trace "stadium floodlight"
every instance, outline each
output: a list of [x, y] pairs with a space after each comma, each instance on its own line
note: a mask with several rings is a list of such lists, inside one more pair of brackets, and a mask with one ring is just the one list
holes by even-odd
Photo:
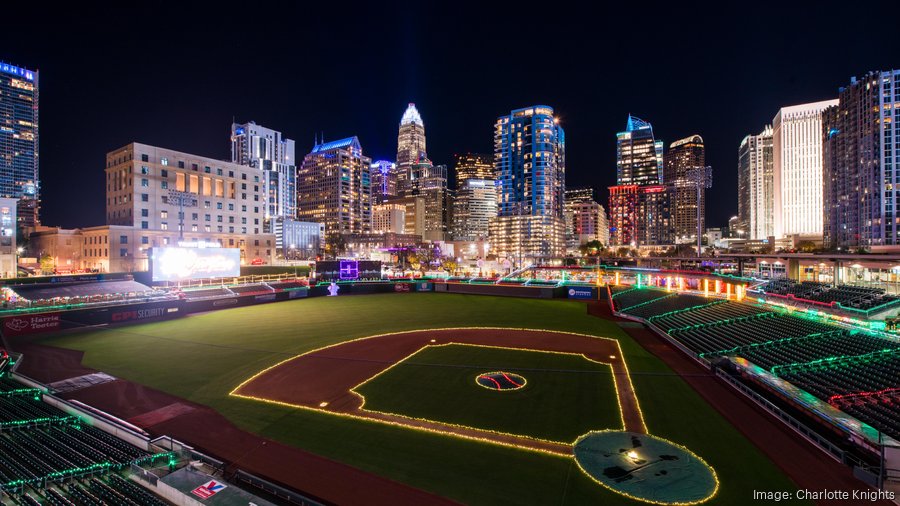
[[184, 220], [184, 208], [192, 208], [198, 206], [198, 200], [196, 194], [189, 192], [170, 189], [167, 196], [167, 204], [178, 206], [179, 226], [179, 239], [183, 241], [183, 232], [184, 228], [183, 224]]
[[686, 179], [696, 188], [697, 196], [696, 202], [697, 216], [697, 256], [702, 257], [702, 234], [701, 205], [702, 192], [706, 189], [711, 188], [712, 184], [712, 167], [706, 167], [700, 167], [688, 170], [686, 174]]

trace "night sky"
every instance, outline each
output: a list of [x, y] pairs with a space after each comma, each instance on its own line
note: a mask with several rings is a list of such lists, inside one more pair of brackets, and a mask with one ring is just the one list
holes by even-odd
[[806, 3], [798, 6], [747, 4], [743, 11], [679, 2], [655, 9], [640, 1], [627, 11], [585, 9], [550, 1], [541, 12], [528, 11], [526, 2], [488, 8], [454, 2], [442, 8], [372, 2], [360, 9], [350, 3], [242, 2], [240, 9], [215, 2], [205, 8], [113, 7], [102, 10], [81, 6], [75, 12], [61, 12], [26, 1], [3, 7], [0, 53], [2, 61], [40, 71], [42, 223], [69, 227], [105, 224], [104, 153], [134, 141], [227, 160], [231, 119], [254, 121], [296, 139], [299, 158], [311, 148], [316, 132], [324, 132], [327, 141], [357, 134], [368, 157], [394, 159], [398, 124], [408, 102], [415, 102], [424, 119], [430, 159], [451, 165], [454, 152], [491, 152], [494, 118], [515, 108], [541, 103], [555, 107], [567, 136], [567, 186], [594, 185], [600, 202], [607, 205], [607, 186], [615, 183], [615, 133], [623, 129], [629, 112], [652, 123], [657, 140], [672, 141], [696, 133], [703, 136], [715, 178], [707, 209], [709, 226], [724, 225], [737, 209], [736, 184], [737, 149], [744, 135], [761, 131], [781, 106], [835, 98], [839, 87], [870, 70], [886, 70], [900, 65], [900, 39], [890, 17], [891, 3], [871, 3], [848, 21], [846, 4]]

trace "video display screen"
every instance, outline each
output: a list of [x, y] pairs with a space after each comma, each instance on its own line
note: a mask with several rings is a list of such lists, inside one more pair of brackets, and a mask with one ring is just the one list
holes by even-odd
[[166, 247], [151, 249], [150, 268], [153, 281], [180, 281], [210, 278], [235, 277], [240, 276], [240, 250], [236, 248], [218, 248], [214, 247], [204, 248]]

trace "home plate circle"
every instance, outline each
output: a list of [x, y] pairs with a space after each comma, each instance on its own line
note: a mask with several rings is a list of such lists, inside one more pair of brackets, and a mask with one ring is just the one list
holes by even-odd
[[491, 390], [500, 391], [518, 390], [524, 387], [526, 383], [525, 378], [518, 374], [501, 371], [489, 372], [479, 374], [476, 378], [476, 383], [480, 386]]
[[718, 480], [714, 469], [701, 458], [686, 448], [656, 436], [624, 431], [596, 431], [581, 436], [574, 445], [575, 460], [582, 471], [599, 484], [615, 492], [636, 500], [658, 504], [700, 504], [714, 497], [718, 489]]

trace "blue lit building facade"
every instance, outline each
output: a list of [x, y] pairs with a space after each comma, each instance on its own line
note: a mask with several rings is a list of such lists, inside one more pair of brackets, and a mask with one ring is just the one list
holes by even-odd
[[35, 227], [38, 223], [39, 199], [39, 99], [38, 72], [0, 62], [0, 197], [18, 199], [17, 215], [18, 229]]
[[859, 79], [853, 78], [849, 85], [840, 89], [838, 103], [822, 111], [823, 184], [824, 188], [823, 239], [825, 247], [848, 249], [862, 247], [876, 249], [897, 249], [900, 243], [900, 160], [894, 155], [900, 152], [900, 69], [880, 72], [871, 72]]
[[497, 181], [498, 216], [490, 224], [490, 242], [492, 251], [518, 265], [539, 259], [565, 255], [564, 193], [565, 189], [565, 135], [550, 106], [537, 105], [516, 110], [497, 119], [494, 132], [494, 162]]
[[373, 189], [373, 195], [376, 203], [381, 203], [387, 198], [397, 196], [397, 167], [395, 163], [387, 160], [378, 160], [371, 164], [371, 173]]
[[316, 144], [310, 153], [305, 156], [297, 174], [298, 210], [297, 220], [324, 224], [326, 235], [370, 233], [372, 229], [373, 205], [373, 188], [371, 180], [371, 159], [364, 156], [358, 138], [354, 136], [340, 140]]
[[671, 189], [664, 185], [664, 143], [654, 138], [652, 124], [629, 114], [624, 131], [617, 133], [617, 185], [610, 187], [609, 211], [610, 245], [631, 247], [648, 246], [663, 246], [672, 244], [674, 237], [671, 221]]

